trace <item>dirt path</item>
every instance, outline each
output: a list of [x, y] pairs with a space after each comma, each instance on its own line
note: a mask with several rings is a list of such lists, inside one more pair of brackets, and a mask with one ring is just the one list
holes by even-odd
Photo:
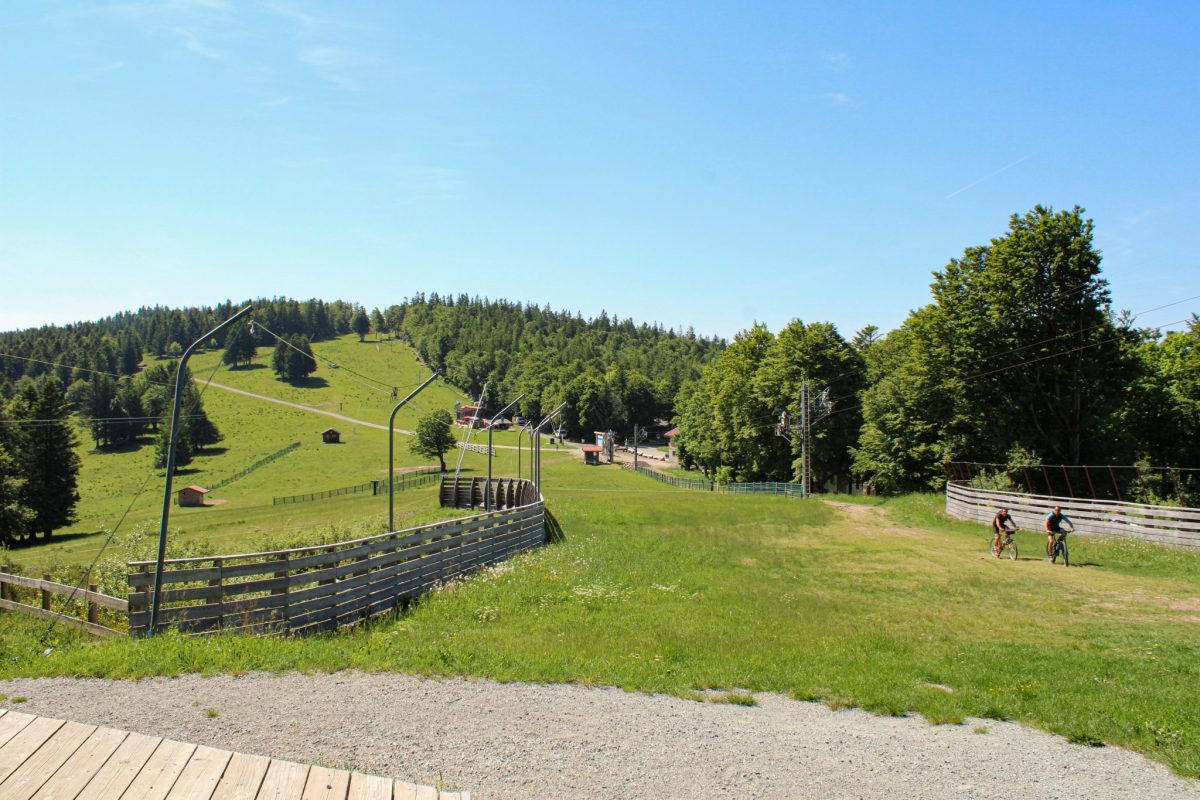
[[[215, 382], [209, 382], [208, 385], [215, 388], [264, 401], [281, 405], [307, 412], [326, 416], [354, 424], [385, 431], [388, 430], [387, 426], [357, 419], [340, 414], [315, 408], [311, 406], [262, 395]], [[415, 431], [396, 429], [397, 433], [408, 435], [415, 435]]]
[[[262, 395], [215, 382], [209, 382], [208, 385], [215, 388], [253, 398], [289, 407], [306, 412], [323, 415], [350, 423], [384, 431], [388, 430], [387, 426], [350, 417], [339, 413], [327, 411], [303, 404]], [[394, 432], [411, 436], [415, 435], [415, 431], [400, 428], [396, 428]], [[517, 449], [516, 446], [494, 444], [493, 449]]]
[[1165, 767], [1118, 748], [1091, 748], [1015, 724], [976, 719], [959, 726], [932, 726], [919, 717], [881, 717], [761, 694], [755, 708], [568, 685], [500, 684], [484, 680], [430, 680], [405, 675], [344, 672], [328, 675], [268, 674], [119, 681], [68, 679], [18, 680], [0, 684], [7, 697], [28, 697], [19, 709], [274, 757], [344, 767], [472, 792], [474, 800], [513, 798], [985, 798], [1126, 800], [1136, 798], [1197, 797], [1200, 783], [1174, 777]]

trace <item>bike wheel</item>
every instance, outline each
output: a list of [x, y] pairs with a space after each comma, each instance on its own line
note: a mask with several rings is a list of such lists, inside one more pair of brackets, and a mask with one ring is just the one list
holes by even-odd
[[1000, 554], [1001, 546], [993, 542], [990, 547], [990, 551], [994, 557], [999, 558]]
[[1009, 559], [1014, 561], [1018, 559], [1018, 549], [1017, 545], [1015, 541], [1008, 545], [1008, 555]]
[[1065, 541], [1061, 543], [1061, 554], [1063, 559], [1063, 563], [1064, 567], [1070, 566], [1069, 565], [1068, 549]]

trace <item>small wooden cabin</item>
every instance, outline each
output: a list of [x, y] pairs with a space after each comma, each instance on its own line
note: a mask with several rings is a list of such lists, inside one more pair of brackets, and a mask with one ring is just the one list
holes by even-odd
[[584, 457], [584, 461], [586, 465], [601, 465], [600, 457], [604, 450], [603, 446], [597, 445], [585, 445], [581, 447]]
[[323, 443], [328, 444], [335, 444], [340, 443], [340, 432], [332, 427], [322, 432]]
[[204, 505], [204, 500], [205, 496], [210, 490], [196, 485], [192, 485], [180, 489], [178, 493], [178, 503], [180, 507], [200, 507]]

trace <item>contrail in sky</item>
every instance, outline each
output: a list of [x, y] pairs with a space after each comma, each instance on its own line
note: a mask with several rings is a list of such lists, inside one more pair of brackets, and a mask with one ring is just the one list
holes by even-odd
[[1022, 163], [1032, 157], [1035, 154], [1031, 153], [963, 187], [947, 195], [944, 199], [949, 199], [970, 189], [989, 179], [1006, 171]]

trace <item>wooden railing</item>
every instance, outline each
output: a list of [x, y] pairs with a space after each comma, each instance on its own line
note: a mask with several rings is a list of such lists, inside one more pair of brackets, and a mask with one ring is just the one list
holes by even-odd
[[[441, 584], [546, 542], [544, 503], [534, 490], [531, 502], [509, 509], [339, 543], [266, 552], [166, 560], [164, 564], [160, 625], [195, 633], [226, 630], [299, 633], [342, 626], [391, 609]], [[147, 632], [155, 573], [155, 561], [130, 562], [129, 633], [137, 635]]]
[[[123, 612], [128, 610], [127, 600], [100, 593], [94, 583], [86, 590], [52, 581], [47, 573], [42, 580], [0, 571], [0, 608], [35, 616], [56, 620], [61, 623], [97, 635], [121, 635], [121, 632], [105, 626], [99, 623], [99, 607], [105, 607]], [[68, 604], [77, 603], [86, 614], [86, 619], [52, 609], [54, 596], [68, 597]], [[40, 605], [33, 605], [18, 601], [21, 594], [28, 594], [28, 590], [34, 590], [34, 599], [40, 599]]]
[[1021, 528], [1041, 530], [1046, 515], [1057, 504], [1075, 524], [1080, 535], [1103, 534], [1135, 538], [1161, 543], [1200, 549], [1200, 509], [1148, 505], [1113, 501], [1089, 500], [980, 489], [958, 482], [948, 482], [946, 492], [946, 513], [959, 519], [989, 522], [999, 508], [1007, 508]]

